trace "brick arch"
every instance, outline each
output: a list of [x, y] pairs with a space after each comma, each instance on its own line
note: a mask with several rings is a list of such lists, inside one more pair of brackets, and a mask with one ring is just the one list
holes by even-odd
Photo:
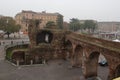
[[16, 61], [19, 61], [21, 63], [19, 64], [24, 64], [25, 60], [25, 52], [23, 51], [15, 51], [17, 52], [13, 52], [12, 57], [12, 62], [16, 64]]
[[[116, 67], [116, 65], [120, 63], [120, 43], [106, 40], [101, 39], [87, 36], [85, 35], [74, 33], [71, 32], [71, 34], [68, 34], [66, 37], [66, 39], [68, 39], [72, 42], [73, 46], [73, 53], [77, 44], [78, 45], [79, 43], [83, 45], [83, 52], [84, 54], [83, 59], [84, 57], [82, 67], [83, 73], [86, 78], [90, 77], [97, 76], [97, 70], [92, 70], [90, 69], [95, 68], [90, 66], [91, 64], [92, 66], [92, 60], [90, 60], [90, 57], [92, 57], [94, 58], [93, 60], [93, 64], [94, 63], [96, 62], [95, 66], [96, 64], [96, 68], [98, 64], [97, 62], [98, 59], [98, 54], [103, 54], [106, 59], [108, 63], [108, 67], [109, 71], [108, 76], [108, 80], [112, 80], [114, 77], [115, 73], [115, 67], [116, 68], [116, 74], [116, 75], [120, 75], [118, 74], [117, 73], [119, 72], [119, 68], [117, 68]], [[95, 55], [94, 56], [91, 56], [91, 54], [95, 53], [93, 54], [97, 53], [99, 53]], [[95, 56], [97, 57], [96, 59], [94, 57]], [[95, 59], [96, 61], [94, 62], [94, 59]]]
[[95, 59], [99, 57], [100, 52], [96, 51], [95, 51], [91, 53], [90, 52], [89, 59], [91, 60]]
[[93, 77], [97, 76], [97, 70], [98, 64], [98, 60], [100, 53], [101, 52], [95, 51], [91, 53], [90, 53], [88, 57], [87, 59], [86, 57], [84, 68], [85, 71], [83, 72], [85, 77], [88, 78], [89, 77]]
[[81, 67], [82, 66], [82, 62], [83, 56], [82, 58], [83, 54], [83, 47], [79, 44], [78, 46], [77, 44], [74, 50], [73, 61], [74, 59], [74, 66], [77, 67]]
[[[117, 61], [117, 57], [116, 59], [114, 54], [116, 54], [116, 52], [110, 50], [106, 50], [104, 49], [102, 54], [103, 54], [107, 61], [109, 70], [108, 76], [108, 80], [113, 80], [111, 79], [115, 78], [115, 74], [118, 75], [116, 74], [118, 69], [117, 68], [117, 64], [119, 67], [118, 63], [119, 65], [119, 61]], [[110, 54], [110, 55], [109, 56], [109, 54]]]
[[42, 31], [37, 33], [36, 38], [37, 45], [40, 43], [51, 43], [51, 42], [53, 38], [53, 33], [49, 32], [51, 31], [44, 30]]

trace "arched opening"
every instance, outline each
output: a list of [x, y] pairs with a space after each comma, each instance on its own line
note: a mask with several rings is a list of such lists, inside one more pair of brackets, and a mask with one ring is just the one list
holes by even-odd
[[36, 37], [37, 46], [39, 43], [51, 43], [51, 42], [53, 38], [53, 34], [49, 31], [42, 31], [38, 33]]
[[26, 64], [25, 63], [25, 52], [23, 51], [16, 51], [18, 52], [14, 52], [12, 55], [12, 62], [16, 64], [17, 64], [17, 62], [18, 60], [20, 65]]
[[98, 52], [93, 52], [88, 56], [89, 57], [85, 59], [84, 62], [84, 68], [83, 72], [86, 78], [95, 77], [97, 76], [97, 70], [98, 62], [98, 58], [100, 53]]
[[109, 67], [108, 69], [109, 65], [108, 67], [108, 62], [104, 55], [103, 56], [100, 52], [98, 63], [98, 72], [97, 70], [98, 77], [102, 79], [103, 80], [107, 80], [108, 79], [109, 71]]
[[100, 66], [107, 66], [108, 64], [106, 58], [105, 59], [104, 55], [100, 54], [99, 57], [99, 58], [98, 62]]
[[120, 66], [119, 64], [116, 68], [115, 73], [115, 77], [117, 77], [115, 78], [120, 77]]
[[81, 67], [82, 66], [82, 62], [83, 56], [82, 58], [83, 54], [83, 49], [81, 45], [77, 45], [75, 49], [75, 51], [73, 56], [75, 65], [73, 66], [77, 67]]
[[[109, 71], [107, 64], [104, 64], [104, 60], [106, 60], [104, 56], [102, 54], [102, 58], [103, 58], [101, 61], [102, 64], [98, 64], [100, 61], [101, 54], [98, 52], [92, 52], [89, 56], [85, 63], [85, 77], [88, 78], [94, 78], [92, 79], [96, 78], [100, 78], [102, 80], [107, 80]], [[103, 63], [102, 62], [103, 60]]]

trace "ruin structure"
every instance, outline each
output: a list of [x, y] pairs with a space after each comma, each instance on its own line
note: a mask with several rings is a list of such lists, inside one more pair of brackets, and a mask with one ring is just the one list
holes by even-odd
[[[108, 79], [108, 80], [112, 80], [112, 79], [120, 76], [120, 43], [118, 42], [114, 42], [97, 38], [92, 37], [85, 35], [72, 32], [53, 29], [43, 29], [39, 30], [38, 27], [39, 23], [40, 25], [40, 20], [30, 20], [29, 23], [29, 28], [28, 30], [30, 42], [28, 49], [24, 54], [24, 55], [21, 61], [23, 61], [28, 64], [34, 64], [46, 62], [50, 60], [59, 59], [65, 59], [69, 58], [72, 66], [75, 67], [82, 67], [85, 78], [93, 77], [97, 77], [98, 58], [100, 54], [104, 55], [108, 63], [109, 72]], [[11, 54], [13, 55], [18, 53], [16, 52], [20, 52], [19, 50], [17, 51], [13, 51], [15, 52]], [[20, 57], [18, 56], [18, 58], [22, 58]], [[16, 57], [15, 59], [18, 61]]]

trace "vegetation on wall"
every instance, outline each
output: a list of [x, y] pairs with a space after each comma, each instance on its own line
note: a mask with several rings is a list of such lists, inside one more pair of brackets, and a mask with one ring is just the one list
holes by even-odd
[[11, 47], [6, 50], [6, 58], [7, 60], [11, 60], [12, 59], [12, 55], [14, 50], [20, 50], [21, 49], [26, 50], [28, 47], [28, 45], [16, 45], [18, 46]]
[[49, 21], [46, 23], [46, 27], [44, 28], [52, 29], [56, 29], [57, 27], [57, 26], [54, 21]]

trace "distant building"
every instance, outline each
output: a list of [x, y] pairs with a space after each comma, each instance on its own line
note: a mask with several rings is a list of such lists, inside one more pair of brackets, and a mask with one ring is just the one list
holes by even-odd
[[[86, 23], [84, 22], [87, 21], [87, 18], [86, 20], [80, 20], [80, 23], [82, 24]], [[97, 23], [97, 21], [96, 20], [88, 19], [89, 22], [90, 21], [94, 21], [92, 22]]]
[[16, 15], [15, 17], [16, 23], [21, 25], [21, 32], [26, 33], [28, 32], [28, 25], [26, 21], [24, 20], [29, 19], [41, 19], [42, 21], [40, 25], [39, 26], [40, 30], [41, 29], [45, 27], [47, 22], [50, 21], [51, 21], [55, 22], [56, 26], [60, 28], [62, 28], [63, 24], [63, 16], [61, 14], [57, 13], [46, 13], [46, 11], [40, 12], [27, 11], [23, 10], [23, 11], [17, 14]]
[[120, 31], [120, 22], [98, 22], [98, 31], [101, 32], [115, 32]]
[[98, 22], [98, 28], [99, 36], [100, 38], [112, 40], [118, 38], [119, 40], [120, 36], [119, 34], [120, 30], [120, 22]]

